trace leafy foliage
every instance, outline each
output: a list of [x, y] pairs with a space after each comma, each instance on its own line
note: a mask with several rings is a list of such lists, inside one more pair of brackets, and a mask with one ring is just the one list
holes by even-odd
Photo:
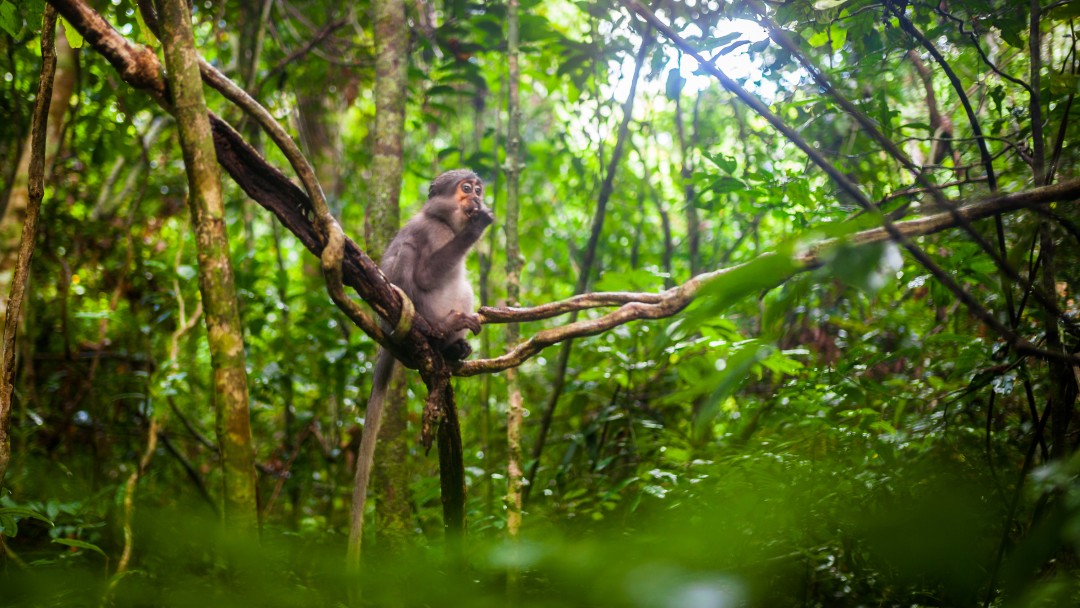
[[[692, 308], [669, 320], [631, 323], [574, 344], [546, 446], [536, 461], [520, 546], [504, 542], [505, 384], [501, 375], [457, 380], [469, 486], [469, 530], [461, 567], [442, 537], [437, 462], [414, 444], [407, 463], [417, 545], [403, 555], [373, 554], [365, 567], [364, 603], [505, 605], [505, 570], [524, 570], [523, 605], [1043, 605], [1078, 602], [1076, 412], [1048, 416], [1050, 401], [1076, 383], [1045, 360], [1019, 355], [922, 266], [895, 246], [853, 247], [843, 237], [891, 218], [913, 217], [940, 207], [791, 53], [763, 33], [751, 3], [660, 2], [659, 17], [773, 110], [882, 207], [867, 215], [783, 136], [725, 92], [689, 58], [618, 2], [522, 2], [522, 301], [529, 306], [572, 296], [642, 35], [659, 37], [650, 50], [589, 289], [655, 292], [689, 280], [694, 269], [733, 268], [706, 286]], [[244, 325], [264, 537], [257, 548], [231, 538], [214, 523], [219, 490], [209, 358], [201, 322], [185, 333], [199, 300], [182, 162], [169, 119], [84, 45], [76, 90], [49, 180], [25, 323], [13, 426], [15, 460], [0, 497], [0, 605], [97, 605], [111, 582], [118, 605], [300, 605], [350, 601], [343, 560], [351, 475], [374, 350], [327, 299], [316, 261], [230, 184], [227, 217]], [[959, 94], [972, 102], [1001, 192], [1033, 187], [1028, 4], [996, 0], [932, 3], [803, 0], [762, 5], [816, 67], [952, 201], [988, 195], [988, 174]], [[265, 20], [249, 4], [210, 1], [193, 5], [199, 51], [258, 96], [321, 163], [318, 173], [350, 236], [362, 242], [374, 109], [371, 29], [365, 4], [275, 2]], [[505, 198], [505, 10], [501, 2], [413, 3], [402, 216], [419, 208], [429, 180], [441, 170], [467, 165], [485, 177], [497, 217]], [[1063, 352], [1077, 352], [1078, 218], [1074, 203], [1064, 202], [972, 226], [1025, 281], [1034, 281], [1064, 314], [1058, 320], [1023, 282], [1013, 281], [968, 232], [957, 228], [916, 243], [985, 310], [1046, 349], [1049, 327], [1061, 330]], [[1042, 16], [1041, 108], [1047, 159], [1062, 180], [1077, 174], [1075, 3], [1052, 3]], [[11, 189], [36, 87], [38, 8], [0, 1], [0, 168], [5, 198]], [[137, 489], [134, 568], [117, 580], [110, 577], [123, 546], [124, 485], [144, 449], [149, 418], [162, 421], [159, 446]], [[560, 371], [554, 348], [521, 366], [528, 452]], [[493, 305], [505, 299], [501, 231], [492, 230], [471, 270]], [[153, 43], [132, 2], [94, 3], [130, 40]], [[792, 277], [794, 256], [824, 238], [838, 238], [819, 269]], [[212, 94], [208, 99], [280, 168], [287, 164], [234, 110]], [[963, 85], [958, 91], [926, 48], [904, 28], [893, 7], [931, 42]], [[474, 342], [484, 356], [507, 350], [497, 325]], [[408, 433], [418, 436], [423, 386], [414, 379]], [[566, 320], [525, 323], [524, 336]]]

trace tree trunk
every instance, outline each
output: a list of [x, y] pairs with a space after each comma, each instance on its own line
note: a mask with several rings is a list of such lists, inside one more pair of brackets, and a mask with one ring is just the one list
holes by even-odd
[[203, 300], [213, 375], [213, 390], [224, 483], [224, 518], [228, 526], [243, 533], [253, 531], [257, 525], [257, 515], [253, 449], [250, 425], [245, 355], [226, 229], [221, 185], [194, 44], [190, 14], [185, 0], [165, 0], [161, 5], [162, 40], [183, 155], [188, 176], [190, 209], [196, 237], [200, 292]]
[[48, 125], [52, 104], [53, 79], [57, 62], [54, 39], [57, 12], [50, 6], [45, 9], [41, 43], [42, 64], [36, 104], [34, 109], [28, 151], [25, 216], [8, 304], [11, 315], [6, 317], [3, 326], [3, 352], [0, 361], [0, 489], [11, 458], [10, 443], [10, 426], [15, 366], [15, 341], [20, 310], [29, 276], [30, 266], [35, 246], [39, 212], [44, 191], [45, 153]]
[[[407, 87], [408, 49], [408, 31], [403, 0], [376, 0], [372, 4], [376, 56], [375, 61], [375, 100], [376, 108], [372, 164], [371, 197], [365, 223], [368, 251], [378, 260], [400, 226], [400, 196], [403, 168], [404, 122]], [[374, 466], [374, 483], [376, 495], [376, 535], [380, 549], [399, 550], [407, 544], [412, 524], [412, 511], [408, 491], [409, 480], [407, 422], [407, 400], [408, 374], [404, 368], [397, 366], [388, 390], [376, 451]]]
[[[520, 278], [521, 266], [518, 233], [520, 171], [522, 167], [520, 155], [520, 129], [521, 111], [519, 101], [519, 84], [520, 80], [519, 61], [518, 0], [510, 0], [508, 7], [508, 124], [506, 165], [507, 187], [507, 206], [504, 224], [506, 245], [507, 305], [516, 307], [520, 298]], [[507, 415], [508, 465], [507, 512], [507, 533], [512, 542], [518, 541], [522, 519], [523, 489], [523, 469], [521, 439], [523, 423], [523, 400], [519, 385], [517, 368], [510, 368], [506, 374], [509, 405]], [[508, 575], [508, 592], [512, 598], [520, 592], [520, 574], [515, 566], [511, 566]], [[521, 336], [517, 322], [506, 325], [506, 341], [508, 345], [516, 344]]]
[[[305, 93], [298, 93], [297, 98], [298, 122], [300, 137], [306, 153], [312, 164], [332, 211], [336, 213], [340, 213], [342, 189], [344, 185], [342, 178], [343, 146], [341, 135], [342, 130], [336, 125], [340, 118], [341, 107], [337, 99], [323, 95], [315, 96]], [[376, 96], [380, 87], [380, 81], [376, 79]]]
[[[45, 138], [44, 179], [48, 180], [57, 155], [60, 149], [62, 135], [64, 131], [64, 121], [77, 78], [78, 69], [77, 56], [68, 43], [63, 31], [59, 29], [55, 36], [56, 67], [48, 111], [48, 124]], [[19, 246], [21, 230], [27, 213], [28, 195], [28, 175], [30, 160], [30, 135], [27, 135], [12, 182], [12, 187], [2, 212], [3, 217], [0, 221], [0, 295], [8, 292]], [[6, 315], [5, 303], [0, 301], [0, 327]]]
[[[614, 189], [614, 178], [621, 160], [622, 151], [629, 136], [629, 130], [639, 78], [646, 54], [653, 41], [651, 34], [643, 39], [636, 56], [635, 67], [628, 96], [622, 107], [623, 115], [616, 141], [601, 187], [588, 241], [582, 259], [575, 295], [586, 293], [595, 261], [597, 257], [606, 216], [606, 208]], [[561, 347], [552, 389], [542, 419], [532, 454], [532, 465], [528, 473], [524, 494], [527, 499], [533, 487], [541, 456], [557, 404], [564, 387], [573, 340], [566, 340]], [[578, 312], [574, 311], [569, 318], [570, 324], [577, 320]]]

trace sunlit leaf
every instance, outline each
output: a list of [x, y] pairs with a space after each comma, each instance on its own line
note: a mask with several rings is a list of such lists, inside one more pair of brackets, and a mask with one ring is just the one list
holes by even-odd
[[61, 17], [61, 21], [66, 40], [73, 50], [82, 48], [84, 40], [82, 34], [73, 27], [65, 20]]

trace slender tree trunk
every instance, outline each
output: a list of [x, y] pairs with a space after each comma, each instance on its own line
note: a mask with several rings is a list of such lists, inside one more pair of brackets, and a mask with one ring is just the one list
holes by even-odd
[[190, 209], [196, 237], [200, 292], [203, 300], [213, 375], [213, 391], [224, 484], [224, 519], [229, 527], [242, 533], [253, 531], [257, 526], [256, 491], [244, 348], [225, 223], [221, 184], [194, 43], [190, 13], [185, 0], [164, 0], [161, 4], [162, 39], [182, 150], [188, 176]]
[[[492, 448], [493, 440], [491, 402], [493, 382], [491, 374], [484, 374], [481, 379], [480, 392], [481, 414], [481, 446], [483, 453], [485, 515], [494, 514], [496, 485], [490, 474], [494, 467], [495, 459]], [[488, 229], [485, 246], [479, 248], [479, 298], [481, 307], [492, 305], [492, 287], [491, 272], [493, 268], [493, 255], [496, 247], [497, 231]], [[494, 144], [491, 151], [492, 163], [495, 173], [485, 187], [490, 206], [497, 218], [500, 214], [497, 206], [500, 158], [499, 148], [502, 131], [501, 119], [502, 107], [498, 103], [495, 113]], [[483, 137], [483, 118], [481, 104], [476, 103], [476, 120], [474, 142], [476, 146], [475, 153], [479, 154]], [[492, 351], [492, 333], [484, 330], [480, 335], [481, 344], [480, 358], [490, 358]], [[503, 77], [500, 77], [499, 98], [503, 89]], [[490, 93], [485, 89], [484, 95]]]
[[10, 441], [10, 426], [15, 366], [15, 347], [17, 327], [34, 251], [40, 207], [44, 192], [45, 155], [47, 133], [56, 65], [55, 39], [56, 11], [50, 5], [45, 9], [41, 43], [42, 64], [30, 135], [26, 212], [8, 305], [9, 314], [5, 319], [3, 327], [3, 352], [0, 361], [0, 489], [11, 458]]
[[1031, 89], [1029, 109], [1031, 118], [1032, 138], [1032, 163], [1034, 182], [1035, 187], [1044, 185], [1045, 176], [1045, 146], [1043, 134], [1041, 95], [1041, 79], [1042, 59], [1041, 54], [1042, 42], [1040, 21], [1041, 17], [1041, 6], [1039, 0], [1030, 0], [1029, 52], [1030, 56], [1030, 85]]
[[[239, 85], [250, 93], [254, 90], [256, 82], [258, 63], [272, 0], [254, 0], [237, 3], [241, 14], [239, 42], [235, 46], [233, 61], [239, 78]], [[237, 272], [243, 282], [253, 273], [256, 246], [254, 202], [245, 197], [240, 197], [236, 203], [242, 213], [244, 232], [243, 244], [245, 253]], [[248, 142], [257, 150], [262, 151], [262, 131], [255, 122], [245, 115], [240, 116], [240, 127]]]
[[675, 97], [675, 121], [681, 157], [681, 169], [680, 174], [684, 192], [684, 206], [687, 224], [687, 238], [690, 269], [690, 277], [697, 276], [701, 271], [700, 239], [701, 235], [701, 223], [695, 203], [695, 193], [692, 179], [693, 175], [693, 162], [691, 154], [692, 145], [688, 140], [681, 105], [682, 92], [681, 87]]
[[[0, 293], [7, 293], [19, 248], [21, 229], [23, 227], [29, 201], [28, 176], [31, 153], [31, 134], [27, 137], [22, 149], [12, 182], [11, 190], [0, 213], [4, 217], [0, 221]], [[44, 159], [44, 174], [46, 181], [51, 174], [55, 159], [60, 150], [65, 118], [77, 78], [77, 56], [68, 43], [62, 29], [55, 34], [55, 55], [56, 67], [48, 110], [48, 123], [45, 136]], [[0, 326], [3, 325], [5, 310], [0, 302]]]
[[[280, 376], [280, 390], [282, 399], [284, 440], [283, 445], [287, 457], [296, 459], [299, 442], [297, 442], [295, 388], [291, 366], [284, 366]], [[288, 288], [289, 282], [288, 273], [282, 253], [282, 238], [280, 226], [274, 221], [272, 228], [276, 267], [275, 283], [278, 299], [282, 303], [288, 303]], [[289, 479], [287, 492], [290, 508], [287, 523], [290, 528], [296, 530], [299, 524], [300, 500], [300, 485], [296, 479]], [[282, 352], [293, 352], [293, 342], [290, 334], [293, 329], [289, 305], [284, 305], [279, 312], [279, 329]]]
[[[520, 277], [521, 265], [518, 236], [519, 200], [521, 160], [519, 85], [520, 81], [519, 58], [518, 0], [510, 0], [508, 6], [508, 122], [506, 172], [507, 182], [507, 206], [504, 222], [506, 244], [507, 306], [517, 306], [520, 296]], [[506, 374], [509, 403], [507, 418], [508, 461], [507, 516], [507, 534], [514, 543], [519, 539], [522, 518], [523, 488], [523, 469], [521, 440], [523, 421], [523, 401], [519, 385], [517, 368], [510, 368]], [[511, 566], [508, 575], [508, 591], [512, 598], [518, 594], [520, 581], [516, 566]], [[517, 344], [520, 336], [518, 323], [509, 323], [506, 327], [506, 340], [509, 345]]]
[[[590, 235], [582, 260], [575, 295], [584, 293], [588, 287], [593, 265], [597, 255], [601, 235], [606, 216], [606, 209], [614, 187], [614, 177], [621, 161], [622, 151], [629, 136], [629, 124], [632, 119], [632, 114], [638, 81], [646, 53], [653, 41], [651, 32], [643, 40], [636, 57], [635, 68], [627, 98], [622, 107], [623, 116], [612, 153], [598, 197], [597, 207], [594, 213]], [[526, 499], [532, 490], [540, 459], [559, 398], [564, 387], [570, 351], [574, 340], [566, 340], [562, 344], [557, 365], [556, 375], [550, 397], [543, 415], [532, 455], [533, 462], [528, 474], [524, 491]], [[570, 315], [569, 323], [573, 323], [579, 316], [576, 311]]]
[[[297, 95], [299, 131], [302, 143], [326, 195], [332, 211], [340, 213], [342, 189], [345, 183], [342, 179], [343, 145], [341, 136], [342, 130], [336, 125], [340, 119], [341, 105], [336, 98], [323, 95], [316, 96], [303, 93]], [[385, 84], [377, 77], [375, 86], [377, 96], [379, 91]], [[378, 108], [376, 119], [378, 122]]]
[[[400, 196], [403, 168], [404, 119], [407, 89], [408, 47], [408, 30], [403, 0], [374, 0], [372, 6], [376, 50], [375, 69], [375, 99], [376, 109], [372, 165], [371, 194], [365, 225], [369, 253], [378, 260], [400, 226]], [[401, 366], [396, 366], [386, 398], [382, 424], [380, 428], [374, 465], [374, 486], [376, 494], [376, 535], [380, 549], [399, 550], [407, 544], [412, 526], [412, 511], [408, 493], [409, 471], [407, 425], [407, 371]]]
[[[1073, 418], [1078, 391], [1077, 378], [1071, 366], [1060, 360], [1049, 360], [1047, 364], [1049, 369], [1051, 429], [1051, 456], [1055, 459], [1065, 459], [1073, 450], [1068, 439], [1069, 428]], [[1045, 167], [1045, 150], [1042, 121], [1041, 90], [1042, 48], [1040, 4], [1038, 0], [1031, 0], [1029, 37], [1031, 94], [1029, 106], [1032, 126], [1032, 162], [1033, 182], [1035, 186], [1045, 185], [1047, 178]], [[1042, 261], [1042, 290], [1056, 300], [1057, 288], [1055, 260], [1056, 246], [1051, 223], [1045, 219], [1040, 222], [1040, 254]], [[1047, 349], [1060, 353], [1065, 350], [1059, 327], [1059, 319], [1051, 310], [1045, 310], [1044, 317]]]

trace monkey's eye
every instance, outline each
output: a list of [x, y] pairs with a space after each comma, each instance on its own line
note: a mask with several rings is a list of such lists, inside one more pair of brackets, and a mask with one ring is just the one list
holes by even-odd
[[472, 185], [466, 183], [461, 186], [462, 191], [467, 194], [472, 192]]

